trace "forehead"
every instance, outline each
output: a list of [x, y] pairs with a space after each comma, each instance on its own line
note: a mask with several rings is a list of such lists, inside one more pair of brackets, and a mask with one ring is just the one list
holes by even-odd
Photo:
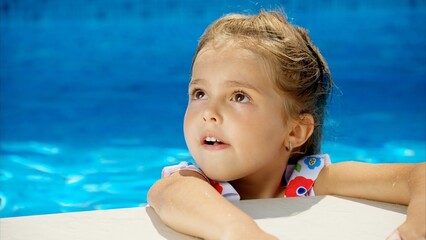
[[226, 42], [224, 41], [209, 43], [204, 46], [198, 53], [195, 59], [192, 71], [193, 77], [201, 72], [200, 70], [212, 70], [216, 67], [220, 67], [222, 71], [227, 70], [231, 70], [227, 73], [231, 74], [248, 75], [252, 75], [253, 77], [267, 79], [270, 81], [273, 79], [274, 73], [270, 63], [263, 55], [244, 47], [241, 44], [231, 40]]
[[223, 38], [214, 39], [208, 42], [201, 48], [196, 57], [198, 57], [204, 53], [213, 51], [222, 53], [231, 52], [237, 53], [239, 54], [234, 56], [237, 57], [250, 60], [251, 59], [259, 59], [266, 60], [261, 53], [260, 48], [251, 47], [248, 41], [241, 40], [237, 38], [227, 37]]

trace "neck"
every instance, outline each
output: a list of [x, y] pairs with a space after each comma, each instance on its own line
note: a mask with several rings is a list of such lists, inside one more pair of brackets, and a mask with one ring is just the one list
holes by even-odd
[[248, 199], [252, 199], [273, 198], [278, 197], [282, 191], [283, 187], [281, 185], [281, 181], [277, 182], [273, 184], [267, 184], [269, 185], [264, 184], [247, 181], [241, 180], [236, 180], [229, 183], [231, 183], [231, 184], [236, 190], [239, 194], [242, 200]]
[[276, 197], [282, 196], [284, 188], [282, 185], [281, 180], [284, 174], [287, 165], [287, 161], [282, 161], [284, 162], [280, 166], [276, 166], [269, 171], [264, 172], [262, 175], [256, 173], [246, 177], [229, 182], [236, 190], [240, 195], [242, 200], [247, 199], [275, 198]]

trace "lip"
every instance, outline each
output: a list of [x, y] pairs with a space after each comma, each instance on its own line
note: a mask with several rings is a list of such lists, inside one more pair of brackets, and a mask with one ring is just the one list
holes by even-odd
[[202, 145], [204, 149], [208, 150], [213, 151], [223, 150], [229, 147], [231, 145], [222, 143], [220, 144], [214, 145], [210, 145], [203, 143]]
[[[200, 139], [200, 143], [201, 145], [204, 149], [212, 151], [221, 150], [228, 148], [230, 146], [228, 143], [224, 142], [223, 138], [222, 138], [219, 136], [210, 132], [203, 133]], [[220, 141], [220, 144], [215, 144], [211, 145], [206, 143], [205, 140], [208, 137], [212, 137]]]

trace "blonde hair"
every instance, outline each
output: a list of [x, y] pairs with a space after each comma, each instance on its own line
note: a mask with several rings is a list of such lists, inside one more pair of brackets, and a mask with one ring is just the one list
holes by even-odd
[[294, 119], [298, 119], [305, 114], [311, 114], [315, 122], [313, 134], [303, 145], [294, 151], [290, 157], [289, 164], [293, 163], [305, 155], [319, 154], [322, 136], [322, 129], [327, 101], [331, 91], [333, 84], [328, 66], [319, 51], [313, 44], [306, 30], [300, 27], [296, 27], [289, 23], [283, 13], [275, 11], [268, 12], [262, 11], [257, 15], [230, 14], [223, 17], [214, 22], [206, 29], [199, 42], [194, 58], [194, 62], [200, 50], [209, 43], [232, 41], [236, 42], [240, 47], [246, 48], [260, 55], [271, 65], [272, 75], [276, 83], [277, 88], [285, 97], [286, 101], [283, 102], [283, 109], [286, 114]]

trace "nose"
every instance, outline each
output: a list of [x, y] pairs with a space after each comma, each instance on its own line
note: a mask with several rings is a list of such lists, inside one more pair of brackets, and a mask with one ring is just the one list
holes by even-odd
[[202, 115], [204, 123], [205, 122], [216, 123], [220, 123], [222, 122], [222, 118], [217, 109], [212, 107], [213, 106], [209, 106], [208, 108], [204, 110]]

